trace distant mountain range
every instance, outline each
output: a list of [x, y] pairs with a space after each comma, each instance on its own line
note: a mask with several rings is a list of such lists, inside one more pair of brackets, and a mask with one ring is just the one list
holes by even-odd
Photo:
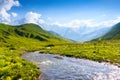
[[[65, 37], [66, 38], [70, 39], [70, 41], [81, 41], [79, 42], [89, 41], [95, 39], [120, 39], [120, 23], [117, 24], [112, 27], [100, 27], [94, 28], [86, 27], [82, 27], [79, 29], [75, 29], [75, 30], [70, 28], [56, 27], [55, 27], [51, 29], [49, 29], [46, 27], [47, 29], [45, 30], [43, 29], [38, 25], [30, 23], [32, 24], [25, 24], [17, 26], [14, 26], [3, 24], [1, 22], [0, 27], [0, 41], [5, 42], [7, 42], [7, 39], [11, 39], [13, 37], [22, 37], [34, 39], [41, 41], [66, 41]], [[47, 30], [53, 30], [51, 31], [45, 31]]]
[[85, 41], [89, 41], [93, 39], [95, 39], [102, 36], [108, 32], [111, 28], [112, 27], [84, 27], [86, 26], [81, 27], [78, 29], [73, 29], [66, 27], [52, 26], [48, 26], [44, 25], [46, 26], [43, 25], [43, 27], [44, 29], [49, 31], [49, 30], [53, 32], [54, 35], [54, 33], [68, 39], [75, 41], [84, 42]]

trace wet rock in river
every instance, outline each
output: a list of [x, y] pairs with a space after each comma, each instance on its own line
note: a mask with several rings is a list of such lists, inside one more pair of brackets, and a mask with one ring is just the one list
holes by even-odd
[[60, 56], [56, 56], [53, 58], [60, 59], [64, 59]]
[[113, 64], [117, 66], [120, 67], [120, 64], [118, 63]]

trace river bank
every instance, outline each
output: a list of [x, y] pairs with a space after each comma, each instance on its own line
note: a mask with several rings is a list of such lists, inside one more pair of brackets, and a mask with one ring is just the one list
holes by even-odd
[[55, 79], [64, 80], [68, 79], [73, 80], [79, 80], [77, 79], [86, 80], [101, 80], [99, 79], [106, 80], [118, 80], [120, 79], [119, 75], [120, 77], [120, 68], [119, 68], [116, 66], [106, 63], [101, 63], [88, 60], [72, 58], [63, 56], [56, 55], [50, 54], [41, 54], [38, 52], [29, 52], [31, 53], [23, 54], [22, 58], [23, 58], [29, 61], [36, 63], [37, 67], [41, 68], [40, 69], [41, 75], [39, 78], [39, 80], [57, 80]]
[[97, 60], [85, 58], [81, 58], [83, 57], [80, 58], [80, 56], [79, 57], [74, 55], [69, 55], [69, 53], [67, 54], [57, 53], [53, 53], [51, 52], [49, 53], [49, 51], [48, 52], [46, 51], [42, 52], [44, 51], [36, 51], [39, 52], [41, 54], [48, 54], [46, 53], [53, 54], [60, 55], [55, 57], [56, 58], [61, 59], [61, 57], [58, 56], [63, 56], [79, 59], [82, 59], [95, 61], [100, 63], [111, 64], [119, 67], [120, 69], [120, 62], [118, 63], [119, 62], [114, 62], [114, 63], [109, 60], [104, 60], [100, 59], [102, 60]]

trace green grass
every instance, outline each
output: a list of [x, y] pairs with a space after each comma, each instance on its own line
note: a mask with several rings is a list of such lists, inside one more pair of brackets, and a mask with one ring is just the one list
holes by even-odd
[[3, 45], [1, 45], [0, 50], [0, 78], [3, 80], [15, 80], [19, 79], [26, 80], [36, 80], [36, 79], [39, 74], [38, 70], [34, 63], [31, 63], [22, 59], [21, 58], [21, 54], [27, 51], [32, 51], [37, 50], [41, 48], [40, 46], [38, 47], [37, 47], [40, 42], [37, 42], [37, 41], [25, 38], [17, 38], [11, 37], [13, 38], [8, 40], [7, 39], [8, 43], [6, 43]]
[[39, 73], [37, 67], [36, 68], [35, 64], [31, 63], [20, 58], [20, 56], [16, 56], [20, 54], [21, 53], [17, 50], [9, 50], [9, 49], [5, 47], [1, 47], [0, 50], [0, 78], [3, 80], [16, 80], [20, 79], [25, 80], [36, 80], [37, 76], [38, 74], [39, 76]]
[[54, 54], [59, 54], [65, 56], [73, 57], [82, 58], [93, 60], [101, 62], [104, 61], [108, 61], [112, 63], [120, 63], [120, 40], [112, 40], [108, 41], [109, 40], [105, 41], [95, 41], [91, 42], [79, 43], [74, 43], [64, 44], [52, 46], [53, 47], [46, 49], [48, 48], [44, 48], [44, 49], [40, 51]]

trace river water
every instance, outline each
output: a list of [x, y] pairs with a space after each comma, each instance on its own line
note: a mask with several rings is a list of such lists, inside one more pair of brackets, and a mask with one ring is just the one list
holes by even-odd
[[38, 52], [32, 52], [22, 55], [22, 59], [23, 58], [29, 61], [36, 63], [37, 65], [40, 69], [41, 74], [39, 78], [39, 80], [120, 80], [120, 68], [116, 67], [118, 66], [111, 65], [107, 63], [101, 63], [93, 61], [83, 59], [79, 59], [66, 57], [50, 54], [41, 54], [37, 51]]

